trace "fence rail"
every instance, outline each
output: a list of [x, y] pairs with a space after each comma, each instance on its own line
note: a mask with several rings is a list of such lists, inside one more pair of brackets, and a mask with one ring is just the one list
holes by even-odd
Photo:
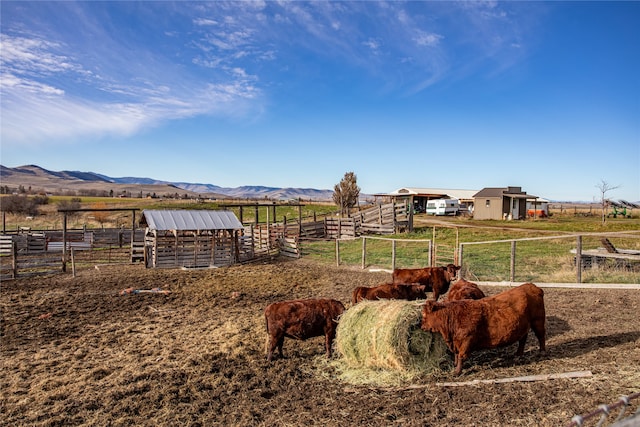
[[597, 426], [602, 426], [607, 421], [611, 411], [619, 408], [621, 409], [611, 425], [613, 427], [631, 427], [640, 425], [640, 406], [638, 406], [634, 414], [627, 418], [623, 418], [625, 415], [627, 410], [631, 403], [631, 401], [640, 397], [640, 393], [635, 393], [628, 396], [623, 396], [616, 402], [610, 405], [600, 405], [598, 409], [591, 412], [585, 415], [575, 415], [567, 426], [568, 427], [583, 427], [585, 421], [600, 415]]

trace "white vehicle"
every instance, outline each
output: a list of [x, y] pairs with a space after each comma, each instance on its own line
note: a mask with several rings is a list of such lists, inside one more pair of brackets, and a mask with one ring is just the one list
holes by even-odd
[[427, 201], [426, 210], [427, 215], [457, 215], [459, 211], [460, 207], [458, 199], [435, 199]]

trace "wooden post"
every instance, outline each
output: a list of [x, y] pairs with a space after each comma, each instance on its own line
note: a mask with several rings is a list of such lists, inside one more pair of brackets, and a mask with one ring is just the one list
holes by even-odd
[[277, 222], [276, 210], [276, 206], [275, 202], [273, 202], [272, 211], [272, 220], [274, 224]]
[[240, 261], [240, 257], [239, 236], [239, 230], [231, 230], [232, 236], [233, 236], [234, 254], [234, 263], [238, 263]]
[[340, 264], [340, 259], [339, 242], [339, 238], [336, 238], [336, 249], [335, 247], [336, 253], [336, 265], [339, 266]]
[[298, 204], [298, 212], [299, 230], [299, 236], [303, 235], [302, 234], [303, 229], [302, 224], [302, 205]]
[[457, 265], [461, 266], [462, 268], [463, 262], [463, 244], [459, 244], [458, 257], [457, 261]]
[[13, 241], [12, 242], [11, 244], [12, 248], [12, 278], [14, 279], [17, 277], [18, 273], [18, 254], [17, 243]]
[[363, 270], [366, 266], [366, 237], [363, 236], [362, 251], [362, 268]]
[[578, 237], [577, 235], [576, 250], [576, 259], [577, 277], [576, 279], [577, 283], [581, 283], [582, 261], [582, 255], [581, 257], [582, 249], [582, 237], [580, 234]]
[[429, 249], [429, 262], [428, 266], [433, 266], [436, 264], [435, 261], [436, 254], [435, 251], [436, 245], [435, 247], [436, 237], [436, 226], [432, 226], [432, 241], [430, 242]]
[[256, 202], [255, 209], [255, 221], [256, 227], [259, 223], [259, 207], [257, 203]]
[[510, 270], [510, 280], [511, 282], [515, 282], [515, 268], [516, 248], [516, 242], [514, 239], [511, 243], [511, 249]]
[[239, 217], [240, 223], [244, 224], [243, 223], [243, 207], [241, 204], [239, 207], [239, 215], [240, 219]]
[[72, 277], [76, 277], [75, 261], [74, 252], [74, 248], [70, 248], [71, 257], [72, 273]]
[[412, 194], [410, 197], [410, 203], [409, 216], [408, 220], [409, 224], [408, 223], [409, 232], [413, 232], [413, 226], [414, 206], [414, 198]]
[[132, 209], [132, 220], [131, 241], [130, 262], [133, 263], [134, 259], [134, 251], [135, 231], [135, 210]]
[[63, 212], [63, 228], [62, 239], [63, 243], [62, 258], [62, 272], [66, 272], [67, 247], [66, 243], [67, 227], [67, 212]]
[[158, 255], [158, 233], [157, 231], [153, 231], [153, 250], [152, 263], [152, 267], [157, 267]]
[[396, 239], [392, 240], [392, 270], [395, 270], [396, 262]]
[[432, 266], [432, 258], [434, 242], [431, 240], [429, 241], [428, 250], [428, 266]]
[[271, 247], [271, 243], [270, 226], [269, 224], [270, 220], [269, 213], [269, 209], [270, 208], [266, 207], [266, 222], [267, 242], [267, 251], [270, 251]]

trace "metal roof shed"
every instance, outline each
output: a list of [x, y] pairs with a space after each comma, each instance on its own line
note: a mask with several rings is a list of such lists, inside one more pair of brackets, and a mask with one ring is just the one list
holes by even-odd
[[244, 228], [233, 212], [229, 211], [199, 210], [146, 210], [142, 212], [141, 226], [146, 226], [145, 241], [145, 266], [150, 267], [211, 267], [231, 264], [253, 258], [254, 254], [252, 239], [244, 236]]
[[199, 210], [144, 210], [141, 225], [146, 225], [149, 229], [165, 231], [170, 230], [178, 230], [182, 231], [187, 230], [242, 230], [244, 228], [233, 212], [229, 211]]

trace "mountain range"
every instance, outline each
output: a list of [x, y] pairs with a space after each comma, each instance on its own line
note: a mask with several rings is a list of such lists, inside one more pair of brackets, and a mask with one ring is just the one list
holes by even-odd
[[28, 165], [12, 168], [0, 165], [0, 185], [17, 188], [21, 186], [26, 189], [30, 188], [32, 192], [59, 193], [70, 192], [105, 191], [120, 194], [127, 192], [133, 194], [155, 194], [159, 196], [178, 193], [196, 197], [214, 198], [290, 200], [295, 199], [321, 201], [332, 201], [333, 190], [305, 188], [283, 188], [259, 186], [223, 187], [211, 184], [163, 181], [150, 178], [132, 177], [124, 177], [116, 178], [93, 172], [69, 171], [51, 171], [36, 165]]

